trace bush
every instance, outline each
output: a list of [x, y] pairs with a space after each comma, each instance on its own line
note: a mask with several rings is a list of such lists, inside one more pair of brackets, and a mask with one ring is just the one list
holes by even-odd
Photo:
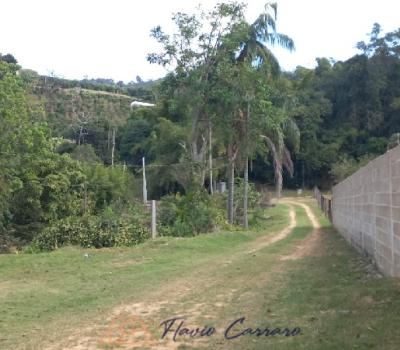
[[184, 196], [176, 195], [172, 195], [163, 197], [160, 203], [158, 212], [159, 230], [162, 235], [183, 236], [190, 236], [213, 231], [217, 226], [220, 216], [219, 210], [214, 204], [211, 198], [206, 191], [198, 191], [189, 193]]
[[53, 250], [66, 245], [78, 245], [85, 248], [97, 248], [119, 246], [132, 246], [142, 242], [150, 237], [149, 230], [138, 223], [119, 218], [114, 218], [105, 220], [101, 217], [89, 216], [81, 217], [69, 217], [58, 221], [44, 229], [34, 240], [32, 244], [32, 250], [38, 249], [44, 251]]
[[[244, 199], [244, 180], [241, 178], [235, 178], [234, 208], [234, 212], [235, 224], [242, 225], [244, 213], [243, 211]], [[264, 199], [263, 194], [255, 189], [255, 185], [249, 182], [248, 187], [248, 214], [256, 212], [262, 210], [261, 204]], [[226, 212], [226, 207], [228, 192], [226, 191], [223, 195], [223, 204]]]
[[367, 154], [363, 156], [358, 159], [351, 158], [347, 156], [345, 156], [339, 161], [333, 164], [330, 173], [333, 178], [335, 183], [339, 183], [357, 171], [362, 167], [368, 164], [368, 162], [375, 158], [377, 156]]
[[24, 244], [25, 243], [18, 238], [5, 232], [0, 229], [0, 254], [4, 253], [8, 253], [18, 251]]

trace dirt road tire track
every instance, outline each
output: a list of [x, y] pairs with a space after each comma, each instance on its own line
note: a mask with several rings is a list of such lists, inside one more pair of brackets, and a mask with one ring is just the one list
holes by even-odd
[[[47, 350], [86, 350], [109, 349], [138, 349], [142, 348], [158, 350], [171, 349], [176, 349], [183, 343], [174, 342], [170, 339], [156, 339], [148, 325], [154, 324], [154, 320], [159, 318], [160, 309], [173, 305], [178, 311], [182, 301], [197, 288], [201, 288], [200, 282], [192, 281], [174, 281], [164, 287], [162, 291], [152, 292], [153, 296], [151, 299], [156, 301], [136, 302], [114, 308], [105, 321], [100, 324], [95, 324], [85, 329], [79, 329], [68, 338], [59, 343], [45, 348]], [[305, 204], [292, 201], [281, 201], [289, 207], [289, 225], [273, 236], [261, 237], [249, 243], [251, 249], [241, 251], [234, 256], [230, 256], [231, 261], [245, 254], [253, 254], [286, 238], [293, 232], [297, 224], [295, 206], [301, 206], [305, 211], [314, 229], [310, 236], [316, 236], [320, 229], [319, 223], [309, 207]], [[293, 253], [279, 260], [285, 260], [299, 258], [304, 255], [306, 249], [302, 244], [310, 239], [307, 237], [295, 247]], [[208, 345], [201, 342], [196, 342], [196, 346], [203, 347]], [[192, 309], [185, 309], [186, 313], [193, 314]]]

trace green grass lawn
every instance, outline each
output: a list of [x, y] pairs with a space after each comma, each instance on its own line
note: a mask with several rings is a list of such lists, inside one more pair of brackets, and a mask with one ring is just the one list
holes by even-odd
[[[115, 349], [150, 348], [159, 341], [162, 333], [161, 322], [175, 315], [185, 315], [189, 325], [198, 326], [211, 325], [216, 327], [217, 335], [204, 339], [179, 338], [179, 349], [208, 348], [221, 349], [398, 349], [400, 342], [400, 284], [398, 279], [384, 278], [376, 274], [367, 261], [351, 248], [331, 227], [327, 220], [319, 215], [324, 231], [312, 253], [295, 260], [282, 260], [304, 244], [312, 231], [310, 222], [302, 207], [296, 206], [297, 226], [286, 238], [252, 253], [260, 239], [280, 231], [288, 222], [288, 206], [280, 205], [267, 211], [266, 229], [252, 232], [224, 232], [183, 239], [159, 238], [134, 248], [96, 250], [67, 248], [50, 253], [10, 255], [0, 255], [0, 349], [21, 349], [70, 348], [65, 345], [53, 345], [72, 335], [93, 337], [95, 343], [86, 349]], [[112, 329], [109, 315], [114, 308], [134, 305], [144, 305], [146, 313], [143, 319], [154, 339], [145, 346], [140, 341], [136, 347], [116, 342], [103, 342], [105, 332], [91, 329], [93, 324]], [[224, 339], [222, 332], [229, 322], [244, 316], [248, 327], [301, 327], [301, 334], [295, 337], [265, 337], [243, 336], [233, 340]], [[313, 202], [306, 200], [316, 214], [318, 210]], [[125, 322], [123, 317], [116, 315], [120, 323]], [[127, 327], [135, 328], [136, 321]]]
[[[56, 332], [63, 332], [80, 323], [84, 324], [97, 315], [105, 312], [118, 304], [143, 298], [148, 292], [161, 287], [170, 280], [187, 277], [189, 270], [193, 271], [200, 267], [201, 272], [205, 264], [212, 263], [213, 260], [240, 250], [242, 245], [265, 233], [264, 231], [248, 232], [236, 231], [231, 233], [225, 232], [198, 236], [194, 238], [180, 238], [162, 237], [133, 248], [91, 249], [65, 248], [50, 253], [10, 255], [0, 255], [0, 345], [0, 349], [12, 349], [27, 343], [35, 344], [46, 338], [53, 339]], [[287, 207], [271, 208], [265, 224], [269, 226], [268, 232], [271, 234], [283, 228], [287, 221]]]
[[[400, 280], [379, 276], [366, 259], [358, 254], [331, 226], [327, 219], [321, 213], [318, 217], [323, 227], [322, 243], [317, 254], [297, 260], [284, 262], [281, 272], [269, 280], [268, 287], [264, 289], [262, 306], [256, 324], [277, 323], [281, 325], [292, 325], [301, 327], [302, 332], [301, 336], [290, 338], [269, 338], [269, 345], [274, 349], [399, 349], [400, 339]], [[265, 349], [265, 341], [258, 341], [252, 344], [247, 340], [243, 340], [242, 348]], [[293, 234], [304, 235], [300, 224]], [[311, 204], [315, 213], [319, 212], [316, 205]]]

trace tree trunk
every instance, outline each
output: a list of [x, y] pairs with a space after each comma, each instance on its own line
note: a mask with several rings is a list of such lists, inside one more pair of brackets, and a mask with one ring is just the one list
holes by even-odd
[[234, 159], [230, 159], [228, 169], [228, 222], [231, 224], [235, 223], [234, 222]]
[[82, 133], [83, 128], [84, 127], [80, 126], [78, 140], [78, 145], [82, 144], [81, 143], [81, 140], [83, 132]]
[[280, 162], [276, 162], [275, 168], [276, 168], [275, 174], [276, 182], [276, 195], [278, 202], [281, 197], [282, 186], [283, 182], [282, 169], [282, 165]]
[[247, 113], [245, 116], [245, 149], [246, 155], [245, 159], [244, 178], [244, 192], [243, 197], [244, 195], [243, 210], [243, 227], [247, 229], [248, 227], [248, 179], [249, 169], [248, 165], [249, 161], [248, 156], [248, 122], [250, 114], [250, 104], [248, 100], [247, 105]]
[[107, 141], [107, 150], [111, 149], [110, 148], [110, 138], [111, 132], [110, 125], [108, 125]]
[[208, 151], [207, 146], [208, 142], [207, 131], [207, 127], [202, 124], [200, 124], [208, 119], [204, 111], [204, 106], [207, 105], [207, 100], [203, 97], [204, 103], [199, 103], [193, 110], [191, 114], [192, 118], [192, 122], [190, 138], [190, 151], [191, 159], [193, 163], [198, 165], [195, 170], [193, 177], [196, 178], [195, 182], [199, 187], [203, 188], [208, 170], [207, 169], [207, 153]]
[[247, 229], [248, 227], [248, 176], [249, 170], [248, 163], [249, 161], [247, 157], [246, 158], [245, 162], [244, 175], [244, 198], [243, 209], [244, 213], [243, 220], [243, 227]]
[[274, 170], [276, 185], [276, 196], [278, 201], [281, 197], [281, 193], [283, 180], [282, 175], [282, 163], [281, 158], [282, 158], [278, 152], [274, 144], [270, 138], [264, 135], [261, 135], [266, 141], [271, 152], [273, 157], [274, 165]]
[[114, 167], [114, 161], [115, 145], [115, 128], [113, 128], [112, 135], [112, 142], [111, 159], [111, 166]]
[[213, 180], [212, 161], [212, 128], [211, 121], [209, 121], [209, 178], [210, 190], [210, 194], [213, 195]]

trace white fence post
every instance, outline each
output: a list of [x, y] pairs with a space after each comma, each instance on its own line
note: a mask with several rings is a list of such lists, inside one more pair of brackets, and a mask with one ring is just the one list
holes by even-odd
[[145, 157], [143, 157], [142, 160], [143, 184], [142, 183], [143, 187], [142, 189], [143, 195], [143, 200], [144, 204], [147, 204], [147, 185], [146, 181], [145, 164]]
[[157, 201], [153, 200], [151, 202], [151, 227], [152, 239], [155, 239], [157, 234], [156, 223], [156, 202]]

